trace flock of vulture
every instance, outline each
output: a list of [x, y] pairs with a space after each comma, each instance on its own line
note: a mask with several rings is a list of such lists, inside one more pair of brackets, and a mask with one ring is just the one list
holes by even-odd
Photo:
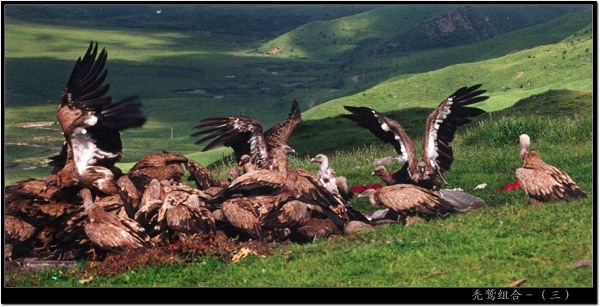
[[[264, 132], [260, 122], [244, 116], [227, 116], [202, 119], [191, 137], [200, 137], [195, 144], [209, 142], [202, 151], [221, 146], [231, 147], [239, 167], [231, 168], [228, 178], [215, 178], [206, 167], [182, 155], [160, 152], [144, 156], [126, 174], [114, 165], [122, 158], [121, 132], [126, 129], [142, 127], [146, 121], [141, 111], [141, 102], [138, 97], [129, 97], [115, 102], [107, 95], [109, 85], [105, 84], [107, 52], [92, 42], [83, 58], [78, 59], [62, 94], [56, 115], [65, 139], [61, 152], [49, 160], [54, 170], [44, 179], [29, 178], [5, 187], [5, 259], [16, 257], [35, 257], [58, 260], [97, 259], [103, 255], [160, 246], [191, 237], [208, 238], [222, 234], [238, 240], [279, 241], [291, 236], [313, 219], [326, 220], [342, 234], [364, 224], [372, 226], [383, 220], [408, 224], [412, 219], [440, 217], [488, 206], [482, 200], [464, 192], [441, 189], [441, 183], [446, 183], [444, 173], [450, 171], [453, 158], [451, 143], [457, 128], [486, 111], [469, 105], [489, 99], [479, 85], [461, 88], [444, 100], [426, 119], [421, 160], [416, 156], [415, 145], [398, 122], [368, 107], [344, 107], [350, 113], [343, 116], [370, 131], [381, 140], [393, 146], [405, 162], [399, 171], [389, 171], [381, 166], [372, 171], [385, 183], [380, 189], [369, 188], [356, 195], [351, 194], [345, 177], [336, 175], [325, 155], [319, 154], [310, 160], [321, 165], [316, 175], [304, 169], [288, 167], [288, 155], [295, 152], [288, 144], [289, 137], [301, 122], [301, 114], [296, 100], [287, 118]], [[528, 151], [530, 141], [528, 135], [521, 135], [523, 166], [516, 171], [517, 180], [532, 202], [570, 200], [587, 196], [564, 171], [543, 162], [537, 153]], [[369, 215], [363, 214], [351, 206], [353, 196], [368, 199], [373, 206], [386, 208]], [[195, 187], [185, 183], [194, 181]], [[191, 174], [186, 182], [186, 171]]]

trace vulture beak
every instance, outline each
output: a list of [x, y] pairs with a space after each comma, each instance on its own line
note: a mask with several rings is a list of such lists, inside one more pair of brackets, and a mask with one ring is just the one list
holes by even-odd
[[371, 176], [375, 176], [376, 175], [374, 171], [371, 173]]
[[311, 162], [317, 162], [315, 158], [311, 158]]

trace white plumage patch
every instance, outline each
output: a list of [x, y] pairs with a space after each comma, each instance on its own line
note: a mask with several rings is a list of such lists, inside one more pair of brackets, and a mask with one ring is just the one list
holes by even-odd
[[88, 165], [92, 165], [96, 162], [95, 155], [97, 148], [95, 144], [95, 140], [89, 135], [87, 133], [86, 129], [78, 127], [74, 129], [71, 142], [74, 156], [74, 159], [78, 172], [80, 175], [84, 173]]

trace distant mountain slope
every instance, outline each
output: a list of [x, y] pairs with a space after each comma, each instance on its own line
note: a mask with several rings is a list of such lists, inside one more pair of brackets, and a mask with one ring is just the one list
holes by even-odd
[[311, 22], [268, 42], [259, 48], [262, 53], [278, 49], [277, 56], [337, 57], [341, 56], [355, 58], [393, 52], [398, 53], [470, 44], [483, 41], [510, 32], [541, 24], [567, 14], [587, 9], [591, 9], [591, 5], [489, 5], [389, 5], [353, 15], [331, 20], [324, 20]]
[[370, 10], [382, 6], [378, 5], [328, 4], [324, 5], [284, 4], [246, 4], [242, 3], [230, 4], [216, 3], [204, 4], [200, 2], [192, 4], [183, 3], [177, 4], [154, 3], [132, 4], [97, 3], [89, 4], [82, 2], [75, 4], [65, 3], [48, 5], [41, 2], [37, 4], [21, 4], [15, 3], [8, 5], [3, 8], [4, 17], [44, 24], [65, 26], [67, 24], [83, 28], [124, 29], [135, 29], [153, 31], [206, 31], [217, 33], [255, 35], [259, 34], [267, 38], [280, 35], [312, 21], [334, 19]]
[[489, 111], [494, 111], [509, 107], [519, 100], [552, 89], [593, 90], [593, 39], [589, 32], [586, 36], [583, 31], [576, 40], [541, 46], [512, 53], [503, 57], [477, 62], [454, 65], [420, 74], [396, 77], [381, 83], [361, 93], [329, 101], [304, 112], [303, 119], [310, 120], [336, 116], [345, 112], [343, 105], [361, 106], [365, 105], [380, 111], [388, 111], [412, 107], [434, 107], [455, 90], [463, 86], [483, 83], [483, 88], [488, 90], [491, 99], [477, 105]]

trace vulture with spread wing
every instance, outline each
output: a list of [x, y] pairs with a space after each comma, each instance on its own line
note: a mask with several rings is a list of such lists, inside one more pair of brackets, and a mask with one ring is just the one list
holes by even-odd
[[120, 133], [125, 129], [140, 127], [146, 122], [146, 117], [142, 115], [141, 108], [142, 104], [138, 97], [128, 97], [116, 102], [109, 96], [105, 96], [109, 89], [109, 84], [103, 84], [108, 72], [104, 68], [107, 58], [107, 53], [104, 48], [98, 55], [98, 44], [91, 42], [86, 54], [78, 59], [64, 89], [60, 103], [57, 110], [57, 119], [62, 129], [65, 140], [60, 154], [51, 158], [50, 164], [54, 167], [52, 174], [47, 179], [47, 185], [60, 187], [67, 186], [78, 186], [98, 189], [106, 194], [112, 194], [117, 192], [114, 182], [115, 177], [120, 176], [120, 171], [114, 165], [122, 158], [122, 145]]
[[200, 124], [193, 128], [200, 130], [190, 135], [193, 137], [204, 136], [194, 143], [201, 144], [207, 141], [212, 141], [201, 150], [207, 151], [221, 145], [232, 148], [234, 152], [235, 159], [239, 163], [243, 155], [249, 155], [251, 159], [252, 164], [261, 169], [269, 169], [278, 165], [273, 165], [274, 160], [277, 158], [274, 154], [274, 149], [283, 148], [288, 145], [288, 141], [292, 133], [301, 122], [301, 114], [296, 100], [294, 100], [291, 111], [286, 119], [267, 130], [263, 132], [262, 124], [257, 120], [243, 116], [236, 116], [216, 117], [203, 119]]
[[524, 163], [522, 167], [516, 170], [516, 177], [519, 182], [521, 187], [529, 197], [530, 202], [534, 204], [562, 200], [569, 201], [588, 196], [571, 178], [565, 171], [544, 162], [540, 157], [538, 152], [533, 151], [529, 151], [530, 142], [530, 138], [527, 134], [523, 134], [519, 137], [521, 148], [520, 154]]
[[471, 118], [486, 112], [470, 105], [487, 100], [489, 96], [481, 96], [487, 90], [479, 90], [481, 84], [468, 87], [462, 87], [444, 100], [427, 118], [422, 148], [422, 158], [420, 162], [417, 157], [415, 145], [398, 122], [370, 108], [346, 106], [344, 108], [353, 114], [343, 114], [342, 116], [355, 122], [361, 127], [368, 129], [381, 140], [394, 146], [395, 150], [406, 161], [403, 168], [393, 174], [394, 183], [412, 183], [429, 189], [440, 190], [440, 182], [448, 183], [442, 175], [450, 170], [454, 158], [451, 144], [456, 128], [469, 122]]

